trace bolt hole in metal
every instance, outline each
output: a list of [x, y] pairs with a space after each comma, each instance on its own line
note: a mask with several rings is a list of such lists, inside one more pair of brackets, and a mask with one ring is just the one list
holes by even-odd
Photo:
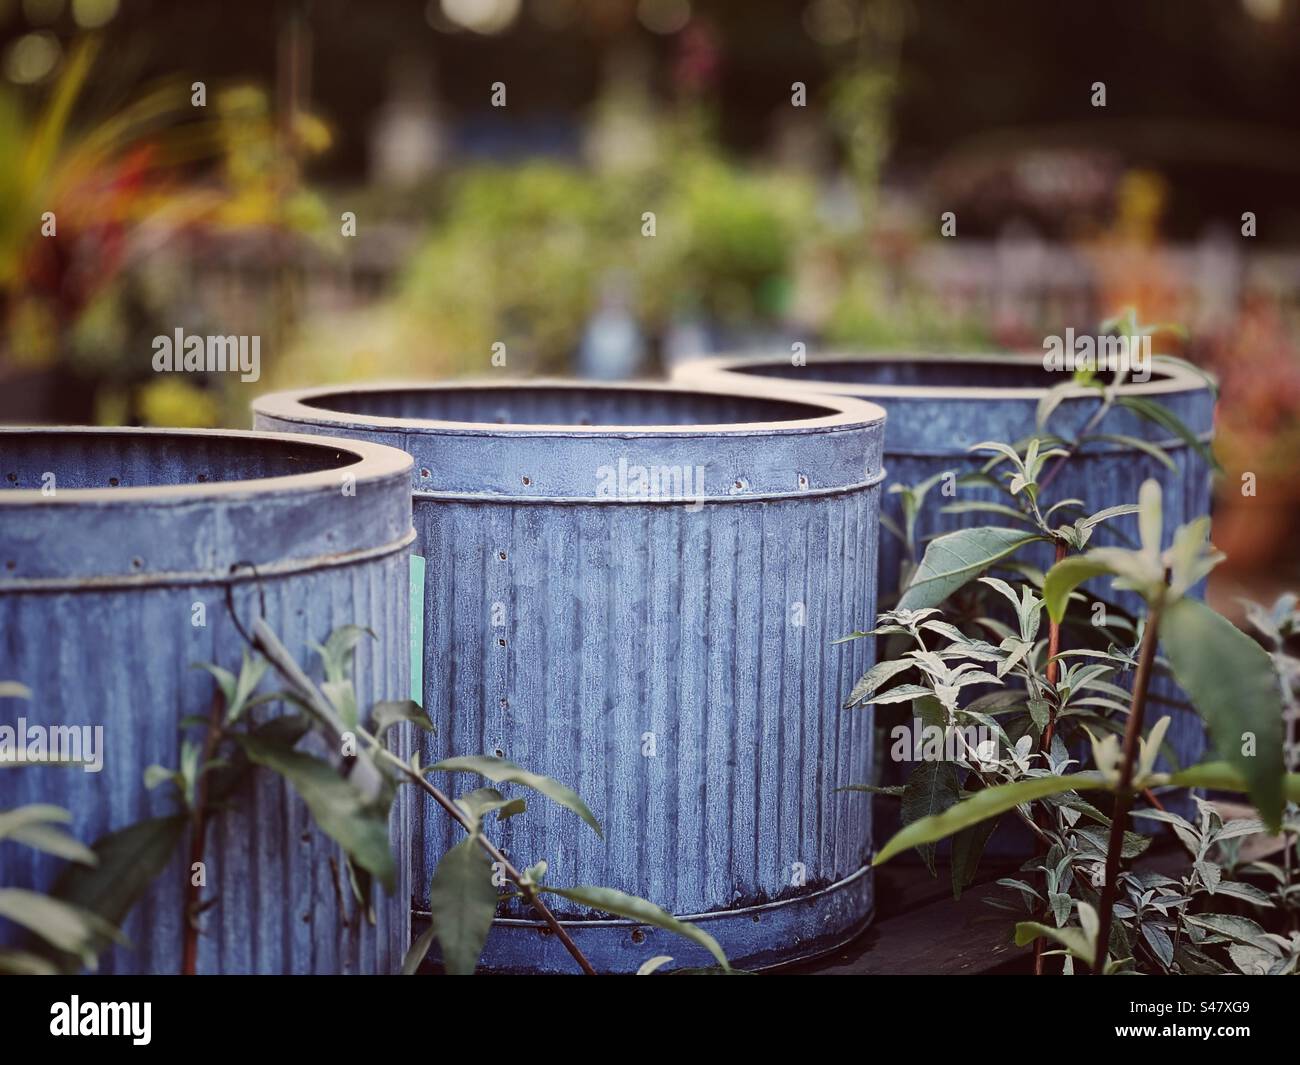
[[421, 468], [420, 475], [422, 479], [429, 479], [431, 476], [431, 471], [427, 468]]
[[532, 484], [532, 478], [526, 475], [522, 479], [523, 485], [528, 486]]
[[798, 487], [802, 490], [808, 489], [809, 485], [809, 480], [806, 474], [800, 474], [798, 477]]
[[114, 476], [109, 478], [109, 485], [114, 487], [118, 486], [120, 482], [118, 478]]
[[506, 640], [503, 638], [498, 638], [498, 645], [502, 647], [506, 647]]
[[645, 940], [646, 937], [644, 931], [638, 928], [633, 930], [631, 933], [631, 939], [634, 944], [642, 944]]
[[498, 747], [499, 748], [495, 748], [494, 753], [495, 757], [500, 758], [505, 758], [504, 753], [502, 749]]
[[507, 552], [503, 550], [498, 552], [498, 556], [499, 560], [505, 561], [507, 558]]
[[139, 556], [132, 558], [131, 562], [132, 568], [138, 570], [143, 568], [144, 562]]

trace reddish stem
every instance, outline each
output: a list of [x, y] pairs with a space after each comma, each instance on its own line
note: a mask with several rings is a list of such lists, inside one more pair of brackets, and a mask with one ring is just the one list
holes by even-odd
[[195, 864], [202, 865], [204, 859], [206, 830], [208, 818], [207, 805], [207, 774], [202, 769], [213, 759], [222, 734], [222, 699], [214, 693], [202, 753], [199, 760], [192, 819], [190, 858], [187, 873], [189, 880], [186, 891], [182, 969], [182, 975], [195, 975], [197, 970], [198, 940], [199, 936], [198, 917], [202, 901], [202, 886], [195, 883]]
[[1125, 825], [1132, 800], [1131, 788], [1134, 768], [1139, 752], [1146, 698], [1153, 666], [1158, 639], [1157, 635], [1163, 602], [1158, 597], [1151, 607], [1142, 640], [1129, 717], [1124, 734], [1123, 751], [1105, 866], [1105, 882], [1100, 902], [1099, 925], [1093, 975], [1104, 974], [1114, 908], [1118, 889], [1118, 875]]
[[[1061, 629], [1060, 623], [1049, 618], [1048, 659], [1046, 669], [1046, 680], [1054, 686], [1059, 678], [1059, 662], [1056, 657], [1060, 651]], [[1045, 752], [1050, 751], [1055, 722], [1055, 709], [1049, 706], [1049, 720], [1041, 738], [1040, 749]], [[1045, 947], [1042, 938], [1035, 941], [1035, 975], [1045, 975]], [[1067, 549], [1064, 541], [1057, 541], [1055, 559], [1057, 564], [1065, 558]], [[1047, 848], [1046, 840], [1040, 837], [1038, 850], [1040, 855], [1045, 855]], [[1045, 827], [1040, 820], [1040, 827]]]

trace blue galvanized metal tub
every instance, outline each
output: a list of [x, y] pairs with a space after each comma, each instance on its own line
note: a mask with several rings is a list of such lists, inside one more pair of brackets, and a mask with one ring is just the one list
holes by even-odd
[[[828, 353], [808, 356], [806, 366], [794, 366], [789, 356], [729, 356], [698, 360], [678, 368], [676, 379], [703, 387], [743, 387], [756, 381], [805, 392], [844, 395], [878, 402], [888, 413], [885, 456], [888, 483], [915, 485], [945, 470], [968, 472], [984, 461], [966, 452], [971, 445], [987, 440], [1014, 442], [1035, 435], [1038, 401], [1065, 376], [1044, 369], [1042, 355], [985, 354], [968, 356]], [[1132, 411], [1119, 407], [1112, 409], [1095, 431], [1159, 444], [1175, 462], [1173, 471], [1136, 447], [1115, 442], [1090, 444], [1074, 457], [1051, 486], [1047, 500], [1083, 498], [1091, 511], [1136, 500], [1141, 482], [1155, 477], [1163, 486], [1165, 542], [1177, 526], [1210, 512], [1212, 471], [1199, 451]], [[1150, 399], [1167, 407], [1205, 442], [1212, 436], [1214, 395], [1200, 374], [1175, 364], [1157, 363], [1148, 382], [1124, 385], [1122, 394]], [[940, 497], [938, 488], [931, 491], [917, 525], [918, 540], [955, 528], [1002, 523], [985, 513], [942, 514], [941, 505], [955, 500]], [[1204, 728], [1197, 717], [1156, 702], [1156, 712], [1174, 716], [1168, 739], [1182, 765], [1198, 759], [1205, 749]], [[1097, 407], [1097, 391], [1081, 389], [1053, 412], [1049, 428], [1065, 437], [1077, 433]], [[895, 536], [884, 532], [880, 549], [882, 599], [892, 598], [898, 590], [904, 558], [903, 545]], [[1136, 542], [1136, 519], [1131, 517], [1102, 525], [1093, 539], [1096, 544], [1116, 542], [1119, 533]], [[1096, 589], [1132, 612], [1141, 608], [1134, 595], [1110, 593], [1107, 581], [1096, 581]], [[1180, 698], [1177, 689], [1163, 679], [1152, 688], [1156, 699]], [[958, 487], [957, 499], [992, 498], [979, 489]], [[886, 511], [901, 523], [898, 496], [887, 496]], [[1050, 566], [1050, 553], [1038, 561]]]
[[[863, 717], [839, 711], [843, 692], [870, 663], [866, 642], [831, 643], [873, 614], [884, 415], [873, 405], [833, 399], [789, 400], [658, 386], [533, 382], [318, 389], [261, 398], [254, 405], [258, 427], [342, 435], [402, 446], [415, 457], [415, 518], [420, 552], [426, 557], [424, 703], [440, 728], [425, 758], [487, 751], [573, 784], [606, 828], [603, 842], [566, 811], [538, 801], [499, 828], [502, 843], [517, 863], [549, 861], [548, 884], [613, 886], [700, 921], [740, 965], [765, 965], [819, 953], [855, 935], [872, 913], [870, 808], [835, 788], [863, 779], [870, 761], [871, 732]], [[559, 914], [598, 971], [629, 972], [660, 952], [685, 965], [708, 962], [708, 955], [657, 929], [596, 917], [562, 901]], [[482, 964], [497, 971], [575, 971], [561, 945], [520, 913], [501, 914], [488, 941]], [[418, 816], [417, 909], [422, 908], [435, 862], [458, 837], [437, 809]]]
[[[356, 660], [358, 693], [364, 707], [379, 698], [405, 698], [410, 692], [408, 560], [411, 539], [409, 456], [370, 444], [243, 432], [128, 429], [0, 429], [0, 677], [30, 687], [31, 700], [0, 699], [0, 724], [103, 726], [103, 769], [97, 772], [33, 765], [0, 769], [0, 808], [49, 802], [72, 811], [71, 831], [84, 841], [171, 810], [163, 790], [147, 791], [141, 777], [149, 764], [178, 767], [180, 718], [208, 713], [214, 681], [191, 664], [210, 661], [237, 671], [244, 642], [226, 608], [227, 588], [245, 629], [260, 612], [301, 663], [316, 662], [308, 646], [347, 622], [368, 626], [377, 638], [361, 642]], [[266, 771], [208, 831], [206, 899], [218, 900], [203, 916], [197, 970], [210, 973], [397, 972], [409, 937], [408, 864], [399, 860], [399, 889], [393, 898], [377, 897], [373, 925], [357, 910], [337, 846], [313, 829], [307, 808], [278, 778]], [[124, 926], [133, 948], [115, 947], [100, 964], [108, 972], [170, 973], [180, 969], [188, 859], [177, 856]], [[3, 885], [48, 889], [60, 863], [12, 843], [3, 843]], [[406, 799], [399, 796], [394, 828], [399, 839], [408, 832]]]

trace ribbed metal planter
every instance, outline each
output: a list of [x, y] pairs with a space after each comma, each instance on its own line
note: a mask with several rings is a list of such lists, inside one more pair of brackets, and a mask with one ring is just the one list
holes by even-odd
[[[31, 688], [31, 700], [0, 699], [2, 724], [103, 726], [103, 769], [97, 773], [42, 765], [0, 769], [0, 808], [49, 802], [72, 811], [70, 830], [87, 843], [108, 831], [172, 811], [162, 789], [147, 791], [141, 778], [148, 765], [179, 766], [179, 720], [208, 713], [214, 680], [191, 664], [210, 661], [237, 672], [244, 643], [226, 607], [227, 588], [245, 629], [260, 611], [300, 663], [316, 663], [308, 646], [347, 622], [368, 626], [376, 635], [358, 648], [356, 678], [363, 707], [380, 698], [405, 698], [410, 692], [408, 558], [411, 536], [408, 456], [358, 441], [329, 441], [242, 432], [126, 429], [0, 429], [0, 679], [19, 681]], [[203, 916], [197, 968], [204, 973], [337, 973], [398, 971], [409, 936], [408, 870], [399, 855], [400, 887], [394, 898], [377, 893], [373, 926], [358, 912], [337, 845], [313, 829], [306, 806], [270, 771], [258, 771], [252, 788], [208, 830], [206, 899], [218, 900]], [[124, 925], [133, 948], [115, 947], [100, 963], [109, 972], [174, 973], [180, 966], [189, 860], [177, 857]], [[48, 889], [60, 862], [3, 842], [3, 885]], [[394, 835], [406, 836], [408, 800], [399, 796]]]
[[[831, 399], [796, 402], [665, 387], [532, 383], [387, 386], [281, 394], [255, 402], [257, 426], [341, 435], [403, 446], [415, 457], [415, 518], [420, 552], [427, 557], [424, 669], [426, 705], [441, 729], [424, 756], [493, 752], [574, 785], [606, 828], [603, 842], [570, 813], [538, 799], [500, 828], [500, 839], [516, 862], [549, 861], [548, 883], [603, 885], [638, 894], [710, 930], [738, 964], [756, 966], [810, 956], [853, 937], [872, 912], [870, 808], [835, 788], [863, 780], [870, 763], [870, 724], [839, 709], [843, 692], [870, 663], [866, 642], [831, 643], [873, 613], [884, 415], [872, 405]], [[560, 917], [599, 971], [631, 972], [654, 954], [670, 954], [679, 965], [709, 964], [708, 954], [660, 930], [604, 919], [558, 900]], [[488, 940], [483, 966], [506, 971], [576, 971], [561, 945], [521, 915], [502, 915]], [[459, 836], [437, 809], [418, 815], [417, 910], [437, 860]], [[642, 496], [637, 485], [658, 472], [668, 487]]]
[[[828, 393], [872, 400], [888, 412], [885, 457], [887, 482], [914, 485], [946, 469], [964, 473], [982, 464], [965, 449], [984, 440], [1015, 442], [1036, 434], [1036, 409], [1042, 396], [1065, 377], [1043, 369], [1041, 355], [971, 355], [829, 354], [809, 357], [805, 366], [793, 366], [789, 356], [720, 357], [684, 364], [676, 378], [703, 387], [742, 387], [757, 380], [810, 394]], [[1070, 498], [1084, 499], [1090, 512], [1117, 504], [1136, 502], [1140, 485], [1148, 478], [1158, 479], [1163, 489], [1165, 543], [1179, 525], [1210, 512], [1212, 471], [1198, 451], [1130, 410], [1114, 407], [1096, 431], [1156, 443], [1168, 453], [1177, 468], [1173, 471], [1139, 449], [1120, 443], [1091, 444], [1072, 459], [1052, 484], [1047, 501]], [[1153, 400], [1168, 408], [1206, 442], [1213, 431], [1213, 394], [1201, 376], [1182, 367], [1161, 365], [1146, 383], [1125, 385], [1121, 393]], [[937, 487], [927, 499], [917, 526], [917, 539], [961, 527], [1002, 523], [986, 514], [941, 514]], [[1196, 716], [1159, 706], [1175, 717], [1167, 739], [1183, 765], [1200, 757], [1205, 746], [1203, 725]], [[1097, 407], [1097, 392], [1080, 388], [1078, 396], [1066, 399], [1051, 416], [1050, 429], [1066, 437], [1079, 431]], [[903, 551], [897, 537], [884, 532], [880, 549], [882, 598], [898, 590]], [[1121, 533], [1136, 542], [1136, 518], [1130, 517], [1101, 525], [1094, 537], [1095, 544], [1116, 543]], [[1133, 595], [1111, 593], [1107, 582], [1096, 581], [1096, 588], [1130, 611], [1139, 611], [1140, 603]], [[957, 499], [995, 498], [979, 490], [959, 486]], [[897, 497], [887, 497], [886, 512], [902, 523]], [[1153, 695], [1176, 696], [1173, 686], [1158, 679]]]

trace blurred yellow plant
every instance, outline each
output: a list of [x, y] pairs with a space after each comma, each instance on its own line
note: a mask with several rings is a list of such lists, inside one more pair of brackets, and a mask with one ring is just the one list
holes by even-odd
[[172, 375], [165, 375], [155, 378], [144, 385], [136, 392], [135, 403], [146, 425], [194, 428], [209, 428], [220, 424], [221, 405], [213, 393], [198, 387], [190, 380]]

